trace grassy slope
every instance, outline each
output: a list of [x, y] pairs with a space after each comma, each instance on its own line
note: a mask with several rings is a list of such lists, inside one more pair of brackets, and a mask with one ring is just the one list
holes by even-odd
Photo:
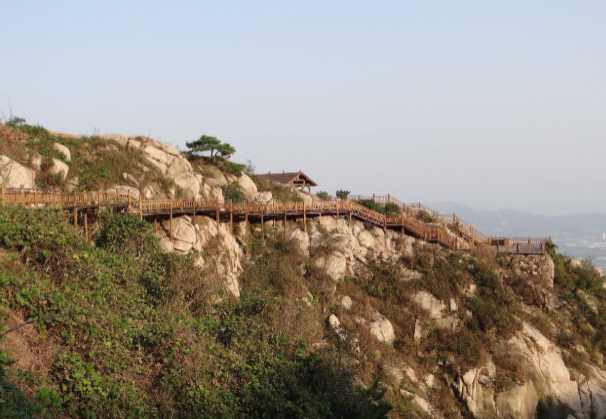
[[[455, 371], [474, 366], [491, 356], [497, 366], [497, 390], [505, 390], [526, 377], [503, 352], [500, 342], [517, 331], [521, 320], [529, 321], [563, 348], [568, 366], [586, 372], [586, 362], [596, 362], [606, 351], [606, 297], [600, 276], [590, 267], [573, 267], [566, 258], [552, 253], [556, 264], [556, 286], [552, 293], [566, 302], [566, 309], [558, 313], [547, 310], [541, 290], [515, 273], [516, 260], [479, 251], [470, 255], [450, 252], [433, 246], [416, 247], [414, 257], [402, 258], [400, 265], [423, 273], [423, 280], [401, 281], [399, 268], [372, 260], [364, 270], [338, 284], [338, 294], [351, 296], [355, 303], [352, 312], [343, 309], [330, 291], [332, 284], [321, 269], [314, 268], [313, 259], [330, 254], [334, 245], [328, 235], [306, 260], [288, 243], [273, 239], [266, 248], [256, 244], [242, 276], [242, 297], [239, 303], [215, 299], [220, 278], [195, 266], [192, 258], [163, 254], [147, 226], [131, 218], [107, 219], [97, 239], [97, 248], [84, 244], [57, 213], [43, 213], [42, 217], [16, 209], [1, 209], [0, 214], [0, 247], [6, 249], [0, 270], [0, 291], [4, 320], [61, 314], [65, 316], [37, 324], [31, 340], [43, 343], [45, 373], [16, 365], [8, 369], [10, 379], [53, 415], [88, 417], [170, 416], [189, 417], [205, 411], [208, 417], [261, 417], [263, 411], [270, 417], [332, 417], [379, 417], [388, 409], [372, 399], [381, 396], [378, 388], [366, 393], [352, 386], [355, 377], [370, 386], [376, 379], [386, 380], [383, 365], [411, 365], [422, 374], [434, 372], [436, 363]], [[73, 157], [71, 176], [78, 174], [83, 189], [95, 189], [119, 182], [120, 173], [148, 167], [152, 176], [158, 176], [145, 160], [98, 138], [75, 140], [54, 137], [42, 128], [25, 126], [1, 132], [0, 150], [26, 165], [35, 152], [47, 158], [62, 158], [52, 147], [53, 141], [69, 146]], [[446, 301], [453, 297], [459, 304], [462, 327], [457, 332], [433, 330], [421, 345], [413, 343], [415, 319], [430, 320], [411, 300], [413, 293], [423, 289]], [[368, 319], [375, 310], [384, 314], [393, 322], [398, 339], [393, 348], [376, 342], [356, 321], [358, 315]], [[447, 418], [465, 410], [443, 385], [425, 395]], [[325, 328], [323, 308], [337, 315], [348, 332], [348, 339], [360, 340], [361, 355], [351, 354], [350, 341], [342, 342]], [[415, 417], [410, 400], [397, 391], [398, 387], [410, 390], [412, 385], [405, 379], [385, 395], [394, 406], [392, 417]], [[260, 191], [269, 190], [281, 200], [296, 200], [288, 191], [253, 177]], [[323, 338], [329, 348], [315, 353], [309, 345]], [[463, 290], [474, 283], [479, 293], [470, 299]], [[300, 299], [308, 289], [315, 296], [310, 305]], [[14, 344], [23, 331], [8, 335], [8, 347]], [[307, 266], [305, 276], [298, 267], [303, 264]], [[596, 313], [587, 302], [596, 302]], [[9, 387], [0, 370], [0, 381]]]
[[[299, 322], [311, 321], [319, 314], [303, 302], [286, 301], [279, 291], [283, 285], [272, 272], [282, 272], [300, 257], [287, 245], [279, 243], [258, 250], [244, 275], [242, 298], [236, 303], [225, 297], [217, 302], [216, 276], [196, 267], [192, 258], [166, 254], [160, 250], [149, 225], [128, 216], [106, 218], [97, 238], [96, 249], [82, 242], [58, 213], [0, 209], [0, 246], [8, 250], [0, 266], [1, 304], [4, 321], [16, 314], [24, 318], [62, 316], [35, 324], [39, 337], [51, 350], [46, 363], [47, 370], [13, 371], [11, 378], [52, 417], [247, 417], [381, 417], [389, 408], [380, 402], [381, 393], [378, 389], [362, 390], [353, 386], [353, 372], [329, 351], [311, 352]], [[9, 334], [6, 344], [10, 353], [12, 338]], [[292, 281], [301, 280], [295, 274], [291, 269]], [[285, 311], [294, 314], [289, 320], [284, 317]]]
[[[107, 189], [111, 186], [125, 184], [122, 173], [128, 173], [140, 180], [139, 185], [141, 189], [150, 183], [155, 183], [166, 193], [170, 190], [176, 188], [174, 182], [166, 177], [138, 151], [125, 148], [113, 141], [98, 137], [66, 138], [54, 135], [44, 128], [39, 126], [0, 124], [0, 154], [5, 155], [26, 166], [33, 167], [33, 161], [38, 155], [42, 160], [36, 181], [38, 187], [44, 188], [48, 187], [62, 189], [73, 179], [78, 178], [78, 185], [75, 191], [86, 191]], [[70, 170], [65, 181], [61, 176], [50, 173], [54, 158], [67, 164]], [[67, 161], [66, 156], [54, 149], [55, 142], [65, 146], [71, 151], [71, 161]]]

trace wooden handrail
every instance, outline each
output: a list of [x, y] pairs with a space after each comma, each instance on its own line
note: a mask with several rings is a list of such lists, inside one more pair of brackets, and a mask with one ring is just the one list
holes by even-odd
[[[88, 192], [68, 194], [52, 189], [18, 188], [2, 188], [2, 205], [23, 206], [36, 209], [43, 207], [61, 207], [76, 214], [78, 210], [89, 208], [98, 210], [103, 207], [119, 207], [141, 218], [146, 215], [170, 214], [171, 218], [174, 213], [196, 213], [219, 217], [220, 213], [230, 213], [230, 221], [235, 214], [255, 215], [289, 216], [303, 218], [314, 214], [343, 215], [347, 214], [382, 228], [399, 228], [420, 239], [436, 242], [445, 247], [457, 250], [467, 250], [478, 244], [492, 245], [497, 239], [489, 237], [456, 215], [442, 215], [420, 204], [413, 207], [409, 206], [389, 195], [374, 195], [370, 197], [352, 196], [347, 205], [337, 200], [314, 202], [302, 206], [295, 202], [291, 203], [251, 204], [246, 203], [236, 204], [217, 201], [159, 199], [145, 200], [140, 196], [137, 203], [133, 205], [131, 192], [108, 191]], [[498, 240], [507, 240], [505, 245], [494, 246], [499, 253], [544, 253], [548, 238], [517, 237]], [[403, 215], [387, 216], [372, 210], [357, 203], [363, 199], [372, 199], [380, 203], [395, 203], [404, 209]], [[426, 224], [415, 218], [415, 214], [417, 210], [427, 211], [437, 220], [437, 224]], [[457, 237], [444, 227], [456, 223], [463, 237]]]

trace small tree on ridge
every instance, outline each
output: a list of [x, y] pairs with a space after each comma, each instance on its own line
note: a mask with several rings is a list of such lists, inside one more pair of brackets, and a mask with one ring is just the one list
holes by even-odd
[[186, 145], [191, 155], [199, 155], [205, 152], [210, 151], [211, 158], [215, 156], [215, 152], [219, 150], [222, 145], [221, 141], [215, 137], [204, 135], [202, 135], [199, 139], [191, 142], [186, 142]]

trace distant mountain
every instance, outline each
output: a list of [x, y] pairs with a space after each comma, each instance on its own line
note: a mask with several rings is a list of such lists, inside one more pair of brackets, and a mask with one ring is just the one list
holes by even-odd
[[477, 210], [461, 204], [448, 202], [428, 204], [427, 206], [441, 213], [455, 213], [487, 234], [493, 236], [518, 236], [551, 237], [564, 253], [574, 257], [585, 258], [591, 258], [598, 267], [606, 268], [606, 241], [603, 236], [606, 232], [606, 214], [599, 213], [556, 216], [540, 215], [507, 209], [493, 211], [483, 210]]

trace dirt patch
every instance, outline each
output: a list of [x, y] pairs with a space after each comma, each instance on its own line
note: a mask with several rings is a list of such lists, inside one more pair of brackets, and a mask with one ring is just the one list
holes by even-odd
[[[50, 368], [56, 357], [56, 352], [51, 342], [40, 338], [33, 324], [29, 324], [7, 334], [0, 343], [0, 347], [15, 362], [14, 367], [25, 371], [29, 371], [38, 377], [48, 378]], [[8, 321], [8, 327], [12, 328], [24, 322], [23, 317], [17, 313], [13, 313]]]

